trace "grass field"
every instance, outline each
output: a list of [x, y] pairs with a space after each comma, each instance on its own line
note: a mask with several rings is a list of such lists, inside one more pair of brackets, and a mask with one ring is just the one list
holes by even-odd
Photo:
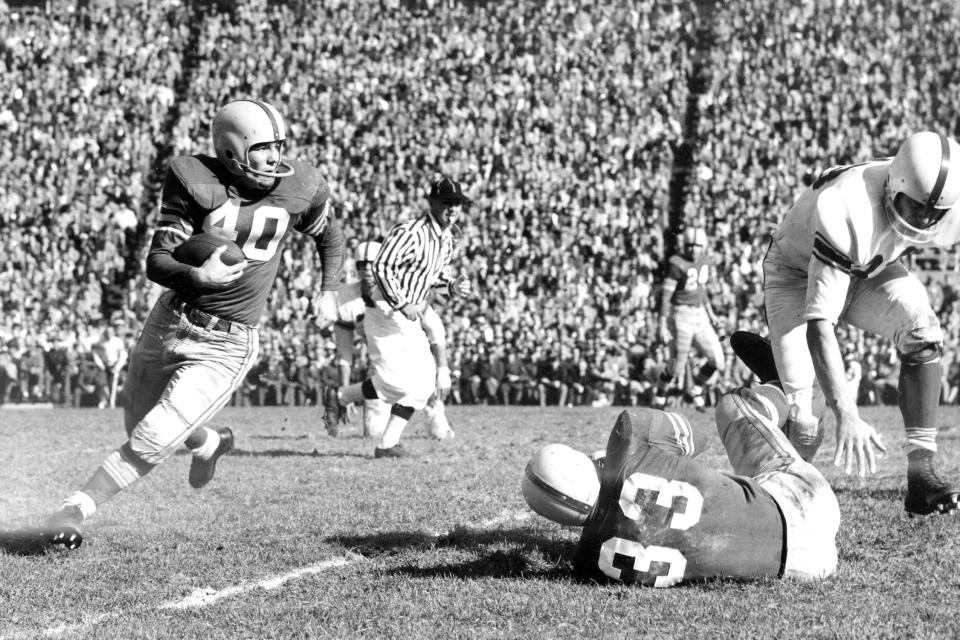
[[[892, 446], [875, 478], [848, 478], [831, 466], [832, 434], [816, 460], [837, 491], [843, 518], [838, 539], [840, 565], [837, 575], [816, 585], [773, 580], [756, 583], [720, 582], [661, 590], [579, 582], [569, 575], [577, 530], [560, 528], [529, 513], [519, 493], [519, 476], [530, 454], [541, 444], [558, 440], [589, 451], [603, 445], [618, 409], [449, 407], [458, 438], [445, 442], [428, 441], [421, 425], [410, 425], [405, 442], [420, 455], [410, 460], [373, 460], [373, 441], [361, 439], [356, 428], [335, 440], [323, 434], [317, 409], [225, 409], [215, 423], [234, 426], [238, 450], [221, 460], [215, 480], [198, 492], [187, 486], [188, 455], [178, 455], [102, 509], [89, 523], [85, 544], [75, 552], [56, 551], [35, 557], [0, 553], [0, 640], [31, 638], [590, 638], [960, 638], [960, 517], [907, 518], [902, 509], [906, 460], [899, 447], [903, 437], [897, 412], [889, 407], [863, 410]], [[120, 411], [74, 410], [30, 411], [0, 410], [0, 530], [33, 525], [75, 489], [123, 439]], [[960, 481], [960, 410], [946, 406], [942, 412], [940, 469]], [[705, 459], [726, 470], [726, 458], [715, 435]], [[705, 422], [712, 416], [690, 412], [691, 420]]]

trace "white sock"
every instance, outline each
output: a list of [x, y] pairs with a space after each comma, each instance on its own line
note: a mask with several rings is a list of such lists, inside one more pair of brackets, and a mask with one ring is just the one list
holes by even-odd
[[96, 512], [97, 508], [96, 503], [89, 495], [82, 491], [78, 491], [64, 499], [64, 506], [69, 505], [78, 507], [84, 519], [91, 517]]
[[217, 431], [203, 427], [207, 432], [207, 438], [201, 446], [192, 450], [193, 455], [203, 460], [208, 460], [212, 457], [220, 443], [221, 439], [219, 434]]
[[406, 426], [408, 421], [393, 414], [391, 414], [380, 440], [378, 447], [382, 449], [386, 449], [391, 448], [399, 443], [402, 433]]

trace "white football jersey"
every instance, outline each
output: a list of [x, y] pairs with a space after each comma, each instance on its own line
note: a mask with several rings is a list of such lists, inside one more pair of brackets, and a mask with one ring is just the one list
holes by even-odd
[[829, 168], [796, 200], [775, 233], [767, 259], [775, 263], [806, 274], [809, 280], [803, 320], [825, 319], [835, 322], [842, 313], [851, 278], [867, 279], [875, 276], [913, 247], [932, 246], [932, 241], [914, 241], [903, 238], [893, 230], [884, 213], [885, 182], [891, 158]]

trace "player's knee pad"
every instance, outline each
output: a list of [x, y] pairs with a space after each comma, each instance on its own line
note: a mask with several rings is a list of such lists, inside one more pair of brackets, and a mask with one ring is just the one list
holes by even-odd
[[940, 357], [944, 340], [944, 334], [937, 315], [932, 309], [925, 308], [910, 319], [909, 325], [901, 330], [896, 345], [901, 357], [902, 362], [910, 364], [921, 364], [935, 360]]
[[414, 408], [408, 405], [394, 404], [391, 408], [391, 414], [405, 420], [409, 421], [415, 412]]
[[940, 358], [943, 352], [942, 343], [929, 343], [909, 345], [912, 349], [911, 351], [901, 351], [900, 356], [902, 364], [907, 365], [920, 365], [934, 362]]

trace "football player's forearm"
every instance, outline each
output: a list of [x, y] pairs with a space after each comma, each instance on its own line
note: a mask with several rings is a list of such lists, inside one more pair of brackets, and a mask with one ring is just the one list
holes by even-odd
[[824, 394], [827, 405], [838, 416], [842, 414], [857, 413], [855, 400], [846, 381], [846, 377], [839, 346], [832, 322], [822, 320], [812, 320], [807, 323], [807, 341], [817, 378]]
[[316, 241], [317, 248], [321, 259], [322, 270], [321, 291], [339, 290], [342, 285], [341, 279], [344, 256], [344, 237], [342, 229], [337, 220], [330, 218], [322, 234]]
[[146, 274], [149, 280], [167, 288], [179, 291], [195, 286], [189, 272], [195, 267], [180, 262], [173, 258], [169, 251], [152, 251], [148, 255], [146, 262]]

